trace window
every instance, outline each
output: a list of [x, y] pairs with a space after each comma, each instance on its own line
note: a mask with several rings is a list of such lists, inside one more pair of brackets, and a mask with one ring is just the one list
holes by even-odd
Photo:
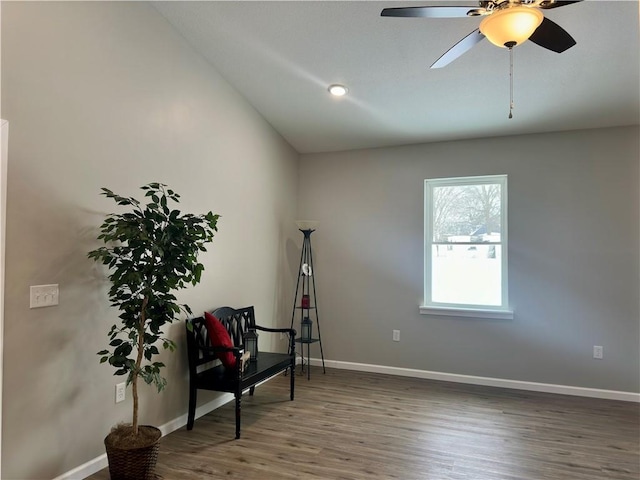
[[513, 314], [508, 308], [507, 271], [507, 175], [437, 179], [425, 180], [425, 255], [424, 304], [421, 308], [421, 313], [429, 313], [496, 318], [512, 318]]

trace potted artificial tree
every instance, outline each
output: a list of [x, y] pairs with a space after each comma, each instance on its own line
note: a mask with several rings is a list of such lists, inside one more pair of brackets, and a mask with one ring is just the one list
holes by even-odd
[[139, 412], [138, 383], [140, 378], [147, 384], [154, 384], [159, 392], [165, 387], [166, 381], [159, 373], [164, 364], [152, 358], [159, 353], [156, 343], [160, 342], [164, 348], [173, 351], [176, 344], [164, 336], [163, 327], [174, 320], [180, 312], [192, 313], [188, 305], [179, 305], [172, 291], [199, 283], [204, 266], [198, 262], [198, 253], [206, 251], [205, 244], [213, 239], [219, 217], [211, 212], [202, 215], [184, 214], [169, 208], [169, 202], [179, 202], [179, 195], [165, 185], [158, 183], [151, 183], [140, 188], [145, 192], [146, 205], [131, 197], [122, 197], [103, 187], [102, 194], [130, 210], [125, 213], [110, 213], [101, 225], [98, 239], [103, 241], [106, 245], [89, 252], [88, 257], [109, 267], [111, 285], [109, 296], [112, 305], [120, 309], [119, 322], [112, 326], [108, 334], [110, 348], [99, 352], [101, 363], [107, 362], [116, 369], [114, 375], [126, 375], [126, 383], [132, 386], [133, 410], [132, 423], [117, 425], [105, 439], [111, 480], [156, 478], [154, 472], [161, 433], [156, 427], [138, 425]]

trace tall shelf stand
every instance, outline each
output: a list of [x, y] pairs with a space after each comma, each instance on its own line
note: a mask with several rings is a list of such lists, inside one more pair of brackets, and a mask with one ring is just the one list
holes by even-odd
[[[294, 340], [301, 345], [302, 371], [304, 375], [306, 365], [307, 378], [310, 379], [310, 349], [312, 344], [319, 343], [323, 369], [323, 373], [326, 373], [319, 321], [315, 281], [315, 272], [313, 266], [313, 261], [311, 245], [311, 233], [316, 230], [309, 227], [300, 222], [299, 229], [304, 235], [295, 296], [293, 306], [291, 324], [293, 329], [297, 311], [299, 314], [300, 324], [299, 337]], [[315, 329], [317, 337], [315, 336], [313, 317], [315, 317]], [[305, 360], [305, 345], [306, 347], [306, 363]]]

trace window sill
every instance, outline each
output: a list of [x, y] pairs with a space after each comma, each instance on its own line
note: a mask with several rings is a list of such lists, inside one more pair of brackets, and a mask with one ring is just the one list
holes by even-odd
[[445, 316], [466, 317], [490, 319], [497, 319], [512, 320], [514, 317], [514, 312], [510, 310], [485, 309], [471, 308], [438, 307], [433, 306], [419, 306], [420, 314], [427, 315]]

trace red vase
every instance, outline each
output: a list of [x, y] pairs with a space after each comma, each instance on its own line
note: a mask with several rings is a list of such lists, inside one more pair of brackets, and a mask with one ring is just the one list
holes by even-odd
[[303, 295], [301, 301], [301, 307], [306, 309], [310, 308], [310, 299], [309, 295]]

